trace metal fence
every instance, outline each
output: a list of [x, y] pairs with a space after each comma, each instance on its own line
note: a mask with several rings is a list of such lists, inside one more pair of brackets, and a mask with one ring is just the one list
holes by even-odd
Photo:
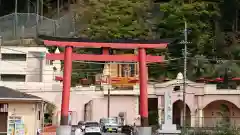
[[[224, 117], [226, 118], [220, 117], [193, 117], [194, 121], [193, 119], [192, 121], [190, 116], [185, 118], [187, 127], [192, 127], [190, 126], [194, 125], [194, 127], [205, 128], [212, 128], [216, 127], [220, 124], [221, 124], [226, 121], [227, 121], [228, 124], [230, 124], [230, 126], [235, 127], [239, 127], [240, 129], [240, 117]], [[182, 127], [179, 125], [182, 125], [183, 121], [182, 122], [183, 118], [181, 117], [174, 117], [173, 119], [173, 123], [175, 123], [178, 127]], [[162, 125], [164, 122], [164, 118], [162, 118], [161, 121]], [[191, 123], [194, 122], [194, 124]]]
[[33, 38], [37, 36], [37, 34], [43, 34], [51, 36], [64, 36], [66, 37], [74, 35], [75, 29], [74, 22], [72, 19], [72, 15], [71, 13], [67, 14], [59, 19], [57, 20], [50, 19], [46, 17], [41, 16], [34, 13], [14, 13], [0, 17], [0, 35], [3, 39], [3, 41], [16, 40], [22, 38]]
[[[240, 127], [240, 117], [229, 117], [225, 118], [225, 121], [223, 121], [223, 118], [221, 117], [206, 117], [198, 118], [200, 117], [195, 117], [195, 127], [216, 127], [220, 124], [224, 122], [227, 120], [227, 124], [228, 122], [231, 126], [236, 127]], [[187, 124], [190, 125], [190, 121], [191, 120], [187, 121]], [[203, 124], [200, 124], [201, 123]]]
[[221, 128], [186, 128], [186, 130], [185, 131], [181, 130], [181, 134], [179, 135], [239, 135], [239, 132], [240, 130], [236, 128], [223, 128], [225, 129]]

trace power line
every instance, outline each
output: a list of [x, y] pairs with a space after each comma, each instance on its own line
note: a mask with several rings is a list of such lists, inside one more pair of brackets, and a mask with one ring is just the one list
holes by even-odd
[[[187, 57], [187, 59], [198, 60], [204, 60], [208, 61], [212, 60], [213, 61], [229, 61], [236, 62], [240, 62], [240, 60], [233, 59], [229, 59], [215, 58], [202, 58], [190, 57], [192, 58]], [[98, 62], [82, 61], [72, 61], [75, 62], [83, 63], [94, 64], [107, 64], [104, 62]], [[9, 50], [22, 53], [25, 54], [27, 54], [27, 52], [22, 51], [6, 47], [2, 46], [1, 48], [8, 50]], [[163, 63], [165, 62], [177, 60], [184, 59], [184, 57], [179, 57], [181, 58], [173, 58], [164, 60]], [[138, 62], [136, 62], [111, 62], [114, 64], [134, 64]], [[28, 58], [44, 58], [46, 57], [41, 57], [35, 56], [37, 57], [25, 57]], [[149, 63], [152, 64], [159, 64], [157, 63]]]
[[[2, 48], [7, 50], [11, 50], [11, 51], [19, 52], [24, 54], [27, 54], [27, 52], [21, 51], [20, 50], [16, 50], [16, 49], [8, 48], [8, 47], [5, 47], [3, 46]], [[181, 58], [173, 58], [173, 59], [165, 60], [163, 61], [164, 62], [164, 61], [169, 61], [169, 60], [177, 60], [177, 59], [181, 59]], [[44, 57], [38, 57], [38, 56], [37, 57], [27, 57], [27, 58], [44, 58]], [[137, 62], [129, 62], [129, 63], [137, 63]], [[97, 63], [101, 63], [102, 64], [103, 62], [97, 62]], [[113, 63], [118, 63], [118, 62], [113, 62]], [[44, 53], [44, 52], [43, 52]], [[95, 63], [96, 63], [96, 62]], [[125, 63], [124, 64], [125, 64]]]
[[[227, 61], [240, 62], [240, 60], [233, 59], [229, 59], [215, 58], [201, 58], [191, 57], [187, 57], [187, 59], [191, 59], [195, 60], [199, 59], [200, 60], [213, 60], [218, 61], [216, 60], [223, 61]], [[0, 47], [7, 50], [15, 51], [16, 52], [20, 52], [24, 54], [27, 54], [27, 52], [22, 51], [10, 48], [4, 46]], [[172, 61], [182, 59], [184, 59], [184, 57], [181, 57], [177, 58], [173, 58], [164, 60], [163, 62]], [[46, 58], [44, 57], [26, 57], [29, 58]], [[98, 64], [102, 63], [101, 64], [104, 62], [93, 62]], [[133, 63], [133, 64], [138, 62], [130, 62], [130, 64]], [[150, 63], [153, 64], [155, 63]], [[88, 61], [87, 63], [89, 63]]]

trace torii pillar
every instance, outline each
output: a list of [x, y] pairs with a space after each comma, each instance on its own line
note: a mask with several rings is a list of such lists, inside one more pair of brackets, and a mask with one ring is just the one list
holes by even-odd
[[[47, 59], [52, 60], [64, 60], [64, 65], [63, 88], [62, 96], [61, 115], [61, 125], [65, 128], [68, 123], [68, 116], [70, 96], [71, 79], [72, 65], [72, 60], [96, 61], [104, 61], [127, 62], [139, 62], [139, 69], [140, 91], [140, 106], [141, 126], [140, 131], [141, 135], [150, 135], [152, 129], [148, 127], [148, 101], [147, 82], [147, 78], [148, 73], [147, 68], [147, 63], [156, 62], [163, 62], [164, 57], [160, 56], [156, 56], [146, 55], [146, 49], [151, 48], [151, 49], [156, 48], [161, 49], [166, 48], [167, 44], [166, 42], [158, 41], [154, 41], [154, 43], [148, 43], [152, 41], [137, 41], [142, 43], [136, 43], [136, 41], [125, 42], [121, 42], [117, 41], [113, 43], [114, 42], [99, 42], [90, 40], [82, 39], [49, 37], [45, 36], [40, 36], [46, 46], [54, 46], [65, 47], [64, 54], [47, 54]], [[103, 54], [99, 55], [89, 54], [78, 54], [72, 53], [73, 47], [90, 48], [103, 48]], [[121, 49], [138, 49], [138, 55], [112, 55], [106, 54], [106, 50], [110, 48]], [[68, 133], [63, 134], [59, 132], [57, 135], [68, 135]], [[58, 131], [65, 132], [63, 127], [62, 129]]]
[[147, 127], [149, 125], [148, 120], [148, 99], [147, 84], [147, 80], [148, 76], [147, 76], [148, 74], [146, 62], [146, 50], [143, 48], [139, 48], [139, 54], [138, 52], [139, 58], [139, 72], [140, 88], [140, 110], [141, 122], [141, 126], [143, 127]]
[[63, 83], [62, 99], [61, 110], [61, 114], [60, 125], [68, 125], [68, 117], [69, 107], [70, 95], [71, 81], [72, 65], [72, 53], [73, 47], [71, 46], [67, 46], [65, 47], [64, 56], [64, 66]]

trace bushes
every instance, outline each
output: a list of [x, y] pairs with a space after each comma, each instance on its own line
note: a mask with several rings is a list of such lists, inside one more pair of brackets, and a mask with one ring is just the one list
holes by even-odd
[[218, 123], [216, 127], [210, 129], [208, 128], [209, 129], [199, 128], [189, 129], [185, 132], [187, 133], [183, 133], [180, 135], [240, 135], [240, 128], [232, 126], [231, 125], [229, 121], [228, 122], [224, 121], [220, 121], [222, 122]]
[[223, 124], [219, 126], [216, 127], [216, 130], [214, 135], [240, 135], [240, 128], [235, 127], [231, 126], [230, 125], [225, 123], [226, 124]]

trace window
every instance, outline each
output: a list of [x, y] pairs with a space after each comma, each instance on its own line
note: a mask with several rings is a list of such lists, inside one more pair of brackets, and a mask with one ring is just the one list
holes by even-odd
[[41, 111], [38, 111], [38, 120], [41, 120]]
[[179, 91], [180, 90], [180, 86], [175, 86], [173, 90], [175, 91]]
[[4, 54], [3, 52], [2, 56], [2, 60], [13, 61], [26, 61], [26, 54], [5, 54], [7, 53]]
[[53, 60], [46, 60], [46, 65], [53, 65]]
[[135, 64], [130, 64], [130, 71], [131, 77], [134, 77], [135, 75]]
[[85, 125], [87, 127], [98, 127], [99, 125], [99, 123], [97, 122], [86, 122]]
[[125, 77], [125, 70], [126, 64], [122, 64], [121, 69], [121, 76], [124, 77]]
[[121, 73], [120, 68], [120, 64], [117, 65], [117, 69], [118, 75], [117, 75], [119, 78]]
[[5, 104], [1, 103], [0, 106], [0, 112], [8, 112], [8, 104]]
[[129, 77], [130, 75], [131, 68], [130, 70], [131, 66], [130, 68], [129, 64], [122, 64], [122, 70], [121, 68], [122, 72], [122, 77]]
[[1, 80], [4, 81], [10, 81], [21, 82], [25, 82], [25, 80], [26, 76], [24, 75], [9, 74], [8, 74], [2, 74], [1, 76]]

